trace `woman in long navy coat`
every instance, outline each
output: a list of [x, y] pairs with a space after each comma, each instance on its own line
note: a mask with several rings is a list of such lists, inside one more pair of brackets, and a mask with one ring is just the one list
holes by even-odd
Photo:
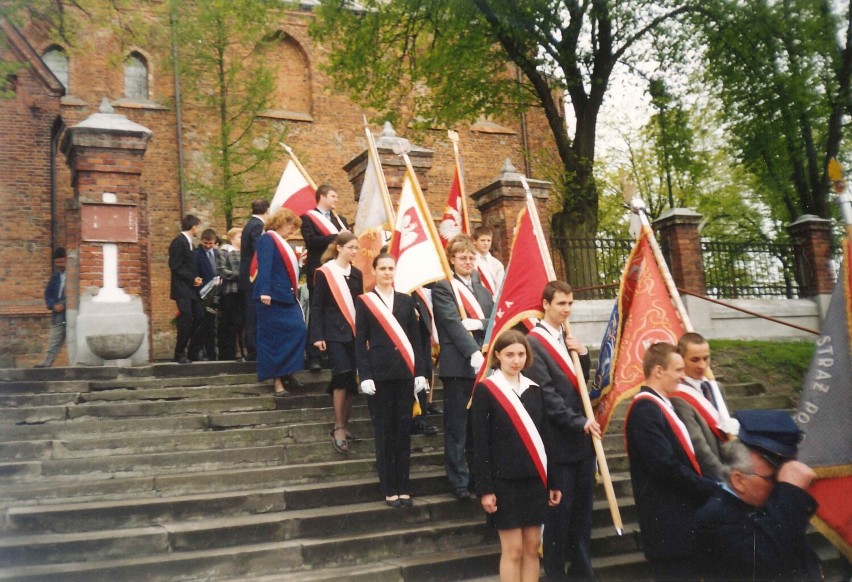
[[257, 371], [258, 381], [274, 378], [276, 395], [286, 395], [285, 383], [294, 372], [303, 369], [306, 334], [306, 324], [297, 298], [298, 284], [298, 257], [286, 240], [299, 226], [301, 221], [290, 209], [281, 208], [266, 223], [266, 232], [258, 242], [256, 257], [257, 268], [253, 288], [253, 298], [256, 302], [257, 318]]

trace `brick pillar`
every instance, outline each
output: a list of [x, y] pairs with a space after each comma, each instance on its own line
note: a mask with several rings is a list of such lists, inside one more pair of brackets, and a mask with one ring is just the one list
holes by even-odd
[[[141, 189], [140, 177], [144, 167], [144, 154], [152, 134], [150, 130], [114, 112], [105, 98], [99, 111], [66, 131], [62, 138], [61, 148], [71, 171], [74, 199], [65, 212], [68, 255], [75, 257], [72, 273], [68, 275], [67, 292], [70, 316], [76, 317], [84, 296], [91, 297], [103, 284], [104, 243], [115, 243], [118, 251], [118, 286], [137, 301], [140, 297], [143, 310], [150, 313], [149, 232], [147, 213], [147, 197]], [[87, 351], [85, 347], [74, 346], [69, 328], [69, 356], [72, 349]], [[76, 363], [89, 363], [84, 359], [77, 357]]]
[[813, 297], [824, 294], [830, 295], [834, 286], [830, 266], [831, 254], [831, 221], [812, 215], [803, 215], [786, 227], [795, 247], [796, 270], [796, 277], [800, 285], [800, 297]]
[[690, 209], [682, 208], [675, 208], [665, 212], [652, 224], [661, 236], [661, 247], [668, 263], [669, 269], [677, 287], [701, 295], [706, 295], [706, 285], [700, 239], [698, 227], [702, 218], [700, 214]]
[[[518, 214], [526, 206], [526, 194], [521, 181], [521, 176], [508, 158], [504, 163], [500, 176], [493, 182], [470, 195], [481, 214], [482, 225], [491, 227], [494, 233], [491, 251], [493, 255], [504, 263], [508, 261]], [[528, 179], [527, 181], [538, 210], [545, 240], [550, 241], [550, 222], [545, 218], [549, 215], [546, 210], [551, 183], [544, 181]]]
[[[382, 133], [376, 140], [377, 149], [392, 201], [397, 202], [401, 191], [406, 170], [404, 160], [397, 152], [406, 150], [423, 192], [427, 197], [429, 188], [428, 173], [432, 166], [434, 154], [432, 150], [413, 145], [406, 139], [397, 136], [390, 122], [385, 122]], [[358, 202], [367, 164], [368, 152], [364, 150], [343, 167], [354, 190], [354, 199]], [[441, 215], [433, 216], [433, 219], [440, 220]]]

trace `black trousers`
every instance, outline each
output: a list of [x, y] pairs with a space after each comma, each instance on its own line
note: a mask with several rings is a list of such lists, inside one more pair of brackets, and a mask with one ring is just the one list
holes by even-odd
[[175, 300], [179, 313], [177, 320], [177, 337], [175, 349], [174, 358], [177, 359], [182, 356], [186, 356], [186, 351], [190, 341], [195, 335], [202, 322], [204, 315], [204, 310], [200, 299], [179, 299]]
[[697, 582], [701, 579], [697, 572], [698, 570], [694, 556], [649, 560], [651, 565], [653, 581], [657, 582]]
[[413, 378], [402, 380], [394, 380], [376, 381], [376, 395], [367, 398], [374, 427], [376, 455], [376, 466], [383, 495], [388, 496], [403, 494], [410, 494], [409, 484], [410, 462], [410, 435], [411, 415], [414, 398], [413, 390], [414, 386]]
[[573, 580], [595, 580], [591, 559], [591, 536], [594, 487], [595, 457], [589, 457], [574, 462], [566, 463], [552, 463], [549, 469], [549, 479], [554, 487], [562, 492], [562, 499], [558, 507], [549, 507], [545, 522], [543, 542], [544, 557], [543, 564], [548, 577], [557, 580], [565, 579], [566, 562], [571, 562], [566, 579]]
[[249, 361], [256, 361], [257, 357], [256, 337], [257, 335], [256, 310], [255, 302], [253, 298], [252, 286], [250, 285], [248, 289], [243, 292], [244, 296], [244, 317], [245, 337], [246, 359]]
[[221, 298], [219, 325], [218, 330], [219, 356], [219, 360], [231, 360], [235, 359], [237, 339], [238, 334], [243, 324], [244, 299], [242, 292], [225, 294]]

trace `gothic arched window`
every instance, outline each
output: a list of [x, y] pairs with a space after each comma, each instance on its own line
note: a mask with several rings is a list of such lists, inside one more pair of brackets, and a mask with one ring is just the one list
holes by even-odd
[[69, 90], [69, 59], [64, 49], [54, 44], [46, 50], [42, 57], [42, 59], [45, 64], [63, 85], [68, 92]]
[[126, 98], [147, 100], [149, 98], [148, 85], [148, 68], [147, 61], [144, 56], [139, 53], [134, 51], [128, 57], [125, 62], [124, 72], [125, 88], [124, 93]]

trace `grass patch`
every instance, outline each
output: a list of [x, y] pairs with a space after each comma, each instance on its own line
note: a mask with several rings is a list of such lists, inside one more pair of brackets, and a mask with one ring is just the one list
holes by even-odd
[[724, 383], [728, 384], [748, 382], [761, 382], [769, 393], [800, 394], [815, 348], [815, 341], [757, 341], [735, 340], [710, 340], [712, 369], [717, 376], [721, 376]]

